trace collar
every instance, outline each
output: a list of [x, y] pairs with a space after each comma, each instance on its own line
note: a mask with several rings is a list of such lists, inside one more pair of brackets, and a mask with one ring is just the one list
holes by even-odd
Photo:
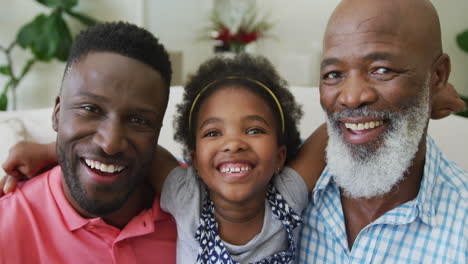
[[155, 222], [172, 220], [172, 216], [169, 214], [161, 210], [160, 205], [160, 199], [159, 194], [155, 195], [152, 208], [144, 210], [138, 215], [131, 219], [129, 223], [121, 230], [105, 223], [100, 217], [91, 219], [84, 218], [75, 211], [66, 198], [62, 186], [62, 172], [60, 166], [56, 166], [51, 170], [50, 177], [50, 189], [60, 211], [63, 220], [69, 231], [72, 232], [84, 227], [95, 226], [104, 226], [110, 229], [114, 230], [114, 232], [120, 233], [119, 240], [134, 236], [138, 236], [150, 233], [155, 231]]
[[[405, 215], [407, 216], [404, 218], [411, 222], [415, 217], [419, 217], [424, 223], [431, 226], [439, 224], [435, 214], [435, 193], [436, 179], [439, 173], [439, 169], [441, 156], [441, 151], [436, 145], [433, 139], [427, 134], [426, 141], [426, 151], [425, 158], [424, 173], [418, 194], [416, 198], [396, 208], [396, 209], [411, 210], [412, 212], [406, 211]], [[312, 194], [312, 202], [315, 204], [319, 204], [324, 198], [326, 191], [339, 190], [335, 184], [332, 175], [329, 170], [328, 166], [327, 166], [317, 182]]]

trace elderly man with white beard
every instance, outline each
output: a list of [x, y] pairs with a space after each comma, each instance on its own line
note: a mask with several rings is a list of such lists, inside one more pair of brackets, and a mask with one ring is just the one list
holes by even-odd
[[322, 106], [326, 113], [328, 126], [327, 166], [311, 194], [311, 201], [303, 217], [304, 221], [299, 244], [299, 263], [468, 263], [468, 230], [465, 226], [468, 222], [468, 174], [455, 164], [447, 160], [427, 133], [427, 129], [434, 93], [445, 88], [450, 72], [450, 58], [442, 52], [440, 25], [436, 11], [430, 2], [425, 0], [344, 0], [338, 6], [329, 20], [324, 39], [320, 89]]

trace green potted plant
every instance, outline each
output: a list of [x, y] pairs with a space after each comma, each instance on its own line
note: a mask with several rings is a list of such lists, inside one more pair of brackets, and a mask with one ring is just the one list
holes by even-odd
[[[468, 30], [467, 30], [463, 32], [459, 34], [458, 34], [456, 38], [458, 46], [464, 51], [468, 53]], [[459, 112], [456, 114], [464, 117], [468, 117], [468, 109], [463, 110], [465, 111]], [[466, 105], [468, 105], [468, 97], [460, 95], [460, 97], [464, 100]]]
[[[95, 25], [96, 20], [82, 13], [72, 10], [77, 5], [79, 0], [34, 0], [37, 2], [51, 9], [50, 14], [39, 14], [30, 22], [20, 28], [14, 40], [7, 46], [0, 45], [0, 51], [3, 52], [6, 58], [6, 64], [0, 66], [0, 75], [6, 76], [7, 80], [4, 86], [0, 91], [0, 111], [6, 111], [8, 104], [8, 93], [11, 88], [12, 99], [13, 103], [11, 108], [16, 109], [16, 89], [25, 76], [36, 62], [48, 62], [54, 59], [62, 61], [66, 61], [73, 39], [68, 26], [64, 18], [66, 14], [87, 26]], [[31, 56], [24, 64], [19, 72], [14, 71], [13, 63], [17, 63], [12, 56], [12, 50], [17, 47], [30, 51]]]

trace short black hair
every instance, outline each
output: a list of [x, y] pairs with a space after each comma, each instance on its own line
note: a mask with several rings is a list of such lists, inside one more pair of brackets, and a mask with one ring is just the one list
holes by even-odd
[[[191, 163], [190, 157], [190, 153], [195, 150], [195, 133], [189, 126], [189, 122], [192, 122], [192, 127], [196, 127], [198, 112], [201, 104], [215, 91], [226, 86], [237, 85], [247, 88], [264, 99], [272, 110], [276, 120], [277, 127], [278, 143], [287, 147], [286, 162], [292, 160], [295, 156], [301, 143], [300, 136], [298, 129], [298, 124], [303, 114], [301, 107], [296, 101], [294, 97], [287, 87], [287, 82], [280, 77], [274, 67], [265, 57], [246, 54], [244, 53], [231, 58], [222, 57], [218, 56], [208, 60], [201, 65], [195, 75], [193, 75], [184, 88], [183, 102], [177, 106], [177, 111], [174, 123], [175, 132], [174, 139], [182, 144], [184, 148], [183, 153], [186, 162]], [[280, 103], [284, 113], [285, 133], [281, 131], [281, 121], [278, 107], [272, 96], [262, 87], [249, 79], [255, 80], [267, 86], [274, 94]], [[202, 92], [192, 112], [192, 120], [189, 120], [190, 110], [197, 95], [199, 95], [201, 90], [213, 81], [217, 81], [206, 90]], [[234, 76], [242, 78], [228, 78]]]
[[111, 52], [135, 59], [149, 66], [159, 72], [165, 83], [168, 95], [172, 74], [171, 64], [168, 53], [164, 47], [152, 33], [138, 26], [124, 22], [107, 22], [97, 24], [82, 31], [78, 34], [71, 48], [66, 67], [64, 77], [72, 65], [91, 52]]

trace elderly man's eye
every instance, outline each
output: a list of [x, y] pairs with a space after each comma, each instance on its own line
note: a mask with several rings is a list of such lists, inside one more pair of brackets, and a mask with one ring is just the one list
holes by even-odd
[[321, 82], [326, 85], [337, 85], [343, 77], [343, 73], [335, 71], [331, 71], [324, 74], [323, 74]]
[[374, 73], [379, 74], [388, 74], [392, 72], [392, 70], [388, 68], [384, 67], [381, 67], [377, 68], [374, 72]]
[[393, 69], [385, 67], [377, 67], [371, 71], [371, 75], [373, 79], [381, 81], [387, 81], [391, 80], [397, 76], [398, 76], [398, 72]]
[[324, 74], [323, 79], [336, 79], [342, 76], [341, 75], [339, 72], [332, 71], [334, 72], [331, 72]]
[[100, 111], [101, 110], [97, 107], [92, 105], [85, 105], [81, 107], [83, 110], [94, 113], [99, 113]]

